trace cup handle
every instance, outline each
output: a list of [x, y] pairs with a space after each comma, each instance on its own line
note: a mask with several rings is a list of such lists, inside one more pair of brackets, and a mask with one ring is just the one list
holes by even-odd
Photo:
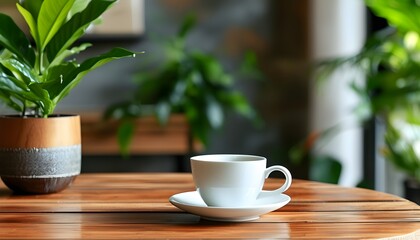
[[259, 196], [259, 198], [269, 196], [274, 194], [275, 195], [280, 194], [284, 192], [291, 186], [292, 180], [292, 176], [289, 170], [282, 166], [277, 165], [269, 167], [265, 171], [265, 178], [266, 180], [273, 171], [278, 171], [282, 172], [285, 176], [285, 182], [282, 186], [275, 190], [269, 191], [262, 191]]

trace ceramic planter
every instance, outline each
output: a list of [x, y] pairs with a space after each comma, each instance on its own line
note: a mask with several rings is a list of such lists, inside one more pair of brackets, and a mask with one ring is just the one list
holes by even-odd
[[24, 118], [17, 116], [0, 116], [0, 176], [4, 183], [11, 189], [17, 192], [30, 193], [50, 193], [60, 191], [64, 189], [80, 174], [81, 164], [81, 151], [80, 120], [80, 116], [60, 115], [44, 118], [40, 118], [28, 117]]

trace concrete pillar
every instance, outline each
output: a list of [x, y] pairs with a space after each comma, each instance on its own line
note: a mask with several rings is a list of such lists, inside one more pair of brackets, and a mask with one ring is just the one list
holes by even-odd
[[[354, 92], [349, 87], [350, 82], [356, 78], [360, 79], [363, 76], [353, 69], [345, 67], [336, 71], [324, 82], [320, 82], [313, 78], [311, 90], [311, 100], [310, 104], [311, 110], [310, 128], [313, 130], [321, 130], [341, 123], [344, 130], [340, 131], [333, 139], [329, 140], [327, 144], [317, 148], [318, 153], [327, 154], [334, 157], [343, 164], [343, 171], [340, 180], [340, 184], [346, 186], [354, 186], [361, 180], [362, 174], [362, 131], [357, 125], [352, 109], [356, 105], [358, 98]], [[355, 54], [360, 50], [364, 43], [366, 36], [366, 10], [362, 0], [313, 0], [311, 8], [311, 56], [315, 63], [330, 58], [349, 56]]]

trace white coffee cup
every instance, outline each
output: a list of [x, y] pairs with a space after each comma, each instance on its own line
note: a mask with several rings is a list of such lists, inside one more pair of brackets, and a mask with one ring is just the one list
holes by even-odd
[[272, 191], [264, 191], [264, 197], [281, 194], [289, 188], [292, 182], [292, 177], [287, 168], [277, 165], [266, 168], [267, 159], [265, 157], [250, 155], [228, 154], [213, 154], [209, 155], [203, 155], [190, 157], [193, 179], [197, 189], [204, 202], [209, 206], [216, 207], [241, 207], [254, 205], [261, 192], [266, 178], [274, 171], [281, 171], [285, 176], [285, 183], [279, 188]]

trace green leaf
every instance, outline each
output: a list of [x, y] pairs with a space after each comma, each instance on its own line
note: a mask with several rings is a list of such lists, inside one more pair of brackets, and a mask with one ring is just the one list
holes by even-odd
[[327, 183], [338, 184], [340, 177], [342, 169], [342, 166], [340, 162], [333, 158], [329, 156], [318, 156], [311, 159], [311, 163], [309, 174], [309, 179], [315, 181], [323, 182]]
[[411, 30], [420, 33], [420, 6], [418, 1], [412, 0], [388, 0], [384, 1], [378, 0], [365, 0], [367, 6], [371, 8], [377, 16], [385, 18], [389, 23], [391, 25], [402, 31], [409, 31]]
[[[0, 59], [6, 59], [13, 58], [13, 54], [11, 53], [6, 49], [0, 54]], [[0, 63], [0, 74], [3, 75], [8, 75], [13, 76], [13, 74], [10, 70], [5, 67]]]
[[22, 112], [23, 111], [23, 107], [14, 101], [10, 92], [6, 91], [2, 89], [0, 89], [0, 99], [8, 106], [18, 112]]
[[233, 81], [231, 77], [225, 73], [223, 68], [221, 64], [213, 57], [209, 55], [205, 55], [201, 53], [196, 52], [192, 54], [191, 55], [191, 56], [200, 71], [202, 75], [205, 80], [214, 84], [219, 84], [223, 86], [229, 86], [233, 84]]
[[75, 0], [44, 0], [40, 10], [37, 22], [40, 45], [39, 47], [43, 50], [49, 42], [54, 36], [66, 20], [67, 16], [69, 12], [72, 7]]
[[120, 48], [115, 48], [108, 52], [96, 57], [91, 58], [86, 60], [77, 67], [75, 68], [69, 64], [65, 66], [59, 66], [64, 68], [62, 73], [63, 77], [60, 80], [61, 84], [56, 84], [56, 82], [46, 82], [45, 87], [51, 94], [51, 99], [54, 99], [55, 102], [59, 102], [63, 98], [80, 82], [81, 78], [91, 71], [113, 60], [128, 57], [134, 57], [136, 53]]
[[50, 68], [57, 65], [61, 63], [67, 58], [71, 56], [79, 53], [85, 50], [89, 47], [93, 45], [89, 43], [85, 43], [77, 47], [73, 47], [72, 49], [63, 51], [62, 53], [55, 57], [55, 59], [50, 63], [49, 68]]
[[[26, 9], [20, 5], [18, 4], [16, 4], [18, 10], [24, 18], [28, 26], [29, 26], [30, 32], [36, 44], [39, 45], [39, 38], [37, 25], [36, 20], [32, 14]], [[29, 1], [24, 1], [27, 2]]]
[[46, 50], [49, 61], [52, 62], [55, 57], [66, 49], [70, 47], [74, 42], [84, 34], [86, 29], [91, 23], [93, 21], [99, 17], [116, 1], [114, 0], [99, 0], [95, 1], [91, 1], [87, 7], [82, 11], [74, 15], [69, 21], [65, 23], [47, 46]]
[[255, 53], [251, 51], [247, 51], [244, 55], [244, 57], [240, 67], [240, 72], [242, 76], [246, 76], [248, 78], [252, 78], [258, 80], [263, 79], [263, 74], [258, 68], [258, 64], [257, 57]]
[[21, 3], [24, 9], [25, 8], [30, 13], [32, 17], [36, 20], [38, 17], [39, 11], [40, 13], [41, 6], [44, 0], [26, 0]]
[[186, 108], [187, 108], [185, 113], [190, 127], [192, 136], [195, 138], [200, 140], [204, 145], [208, 145], [208, 134], [211, 128], [210, 127], [208, 123], [205, 115], [199, 115], [198, 113], [198, 109], [190, 105], [187, 105]]
[[10, 95], [15, 96], [16, 96], [20, 99], [24, 98], [30, 101], [37, 101], [39, 100], [34, 93], [30, 92], [29, 88], [25, 85], [24, 85], [18, 80], [17, 79], [10, 76], [0, 75], [0, 89], [7, 91]]
[[3, 67], [7, 68], [16, 78], [24, 82], [28, 85], [34, 82], [38, 82], [37, 76], [34, 72], [33, 74], [33, 69], [19, 61], [15, 59], [11, 58], [9, 59], [0, 59], [0, 63], [1, 63]]
[[229, 106], [235, 111], [242, 115], [247, 117], [252, 118], [256, 117], [256, 114], [254, 110], [249, 104], [247, 100], [240, 92], [234, 91], [233, 92], [226, 94], [221, 95], [220, 97], [224, 103], [228, 106]]
[[195, 15], [191, 14], [189, 14], [184, 20], [179, 30], [178, 35], [179, 38], [185, 38], [187, 35], [196, 24], [196, 20], [197, 20]]
[[121, 122], [119, 126], [117, 131], [117, 135], [118, 143], [120, 147], [121, 154], [126, 157], [129, 153], [129, 149], [134, 133], [135, 128], [135, 124], [131, 121], [126, 120], [126, 121]]
[[81, 0], [75, 0], [74, 4], [69, 13], [69, 18], [70, 18], [76, 14], [84, 10], [91, 1]]
[[18, 59], [24, 62], [30, 66], [34, 66], [35, 58], [35, 53], [31, 46], [29, 41], [25, 35], [22, 31], [10, 17], [4, 14], [0, 13], [0, 45], [7, 49], [11, 52], [16, 55]]
[[47, 74], [45, 78], [46, 79], [48, 80], [43, 83], [43, 88], [47, 90], [50, 94], [51, 99], [53, 99], [57, 98], [60, 94], [67, 86], [76, 77], [73, 72], [76, 71], [77, 67], [75, 63], [69, 62], [68, 63], [64, 63], [50, 68], [47, 73]]
[[47, 116], [53, 112], [55, 108], [56, 104], [57, 103], [52, 102], [50, 98], [49, 93], [48, 91], [42, 88], [42, 84], [38, 83], [33, 83], [28, 86], [33, 94], [37, 96], [37, 100], [36, 102], [39, 107], [41, 110], [40, 114], [43, 116]]
[[[0, 74], [0, 78], [1, 76], [3, 83], [1, 83], [5, 86], [7, 86], [7, 89], [6, 88], [2, 88], [6, 90], [9, 89], [10, 91], [14, 91], [17, 92], [16, 90], [18, 89], [26, 92], [30, 90], [24, 82], [12, 76], [11, 76], [4, 74]], [[9, 83], [6, 81], [10, 81]]]

